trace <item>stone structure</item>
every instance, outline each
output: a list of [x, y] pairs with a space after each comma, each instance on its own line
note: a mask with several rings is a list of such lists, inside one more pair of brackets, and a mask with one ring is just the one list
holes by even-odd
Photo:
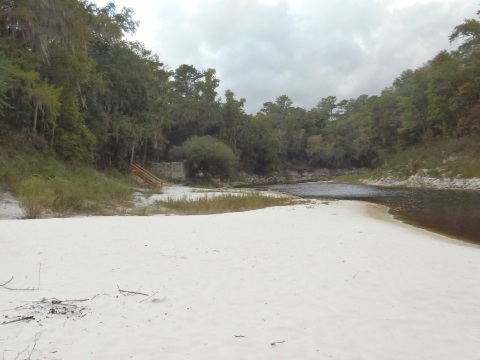
[[152, 168], [159, 173], [164, 177], [169, 178], [173, 180], [184, 180], [188, 177], [188, 173], [186, 165], [182, 162], [162, 162], [158, 163], [153, 163]]

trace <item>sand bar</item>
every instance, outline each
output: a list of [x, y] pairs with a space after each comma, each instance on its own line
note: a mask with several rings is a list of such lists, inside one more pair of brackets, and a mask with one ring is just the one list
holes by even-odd
[[[249, 212], [202, 216], [95, 217], [35, 220], [0, 220], [0, 285], [13, 278], [7, 286], [13, 288], [41, 288], [33, 291], [8, 290], [0, 287], [0, 324], [31, 315], [34, 319], [0, 325], [0, 357], [6, 359], [26, 358], [31, 352], [31, 359], [393, 359], [480, 359], [480, 247], [470, 246], [395, 221], [386, 216], [373, 216], [370, 205], [358, 202], [340, 201], [325, 203], [319, 201], [311, 204], [272, 208]], [[69, 302], [65, 300], [86, 300], [81, 302]]]

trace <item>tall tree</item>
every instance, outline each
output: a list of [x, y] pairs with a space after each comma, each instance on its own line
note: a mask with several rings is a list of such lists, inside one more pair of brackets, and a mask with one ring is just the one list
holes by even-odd
[[194, 66], [183, 64], [176, 69], [173, 75], [173, 82], [171, 99], [172, 115], [172, 125], [170, 128], [168, 136], [172, 145], [177, 145], [181, 144], [189, 138], [195, 135], [201, 136], [210, 135], [218, 136], [220, 130], [221, 120], [221, 110], [220, 103], [217, 98], [217, 89], [219, 85], [219, 81], [216, 77], [216, 73], [214, 69], [209, 69], [202, 71], [197, 70]]
[[[471, 61], [480, 50], [480, 21], [473, 19], [467, 19], [461, 24], [455, 27], [449, 38], [450, 42], [453, 42], [460, 39], [464, 39], [463, 43], [459, 46], [459, 50], [463, 57], [467, 62]], [[480, 11], [478, 11], [476, 15], [480, 16]]]
[[337, 98], [334, 96], [329, 96], [325, 98], [323, 98], [318, 102], [316, 107], [320, 112], [323, 117], [326, 121], [331, 121], [335, 120], [335, 115], [334, 111], [337, 107]]
[[221, 137], [233, 150], [237, 150], [237, 143], [239, 134], [246, 119], [246, 115], [244, 109], [244, 107], [246, 100], [243, 98], [236, 100], [235, 95], [231, 90], [225, 90], [225, 101], [222, 105], [222, 124], [220, 132]]
[[98, 157], [102, 163], [110, 164], [117, 159], [135, 155], [137, 150], [141, 148], [142, 152], [141, 158], [144, 162], [149, 151], [162, 153], [166, 142], [164, 131], [169, 121], [166, 98], [170, 73], [166, 71], [156, 55], [145, 49], [142, 43], [134, 42], [118, 42], [111, 44], [97, 42], [92, 54], [96, 60], [100, 77], [96, 79], [88, 96], [88, 115], [87, 122], [94, 132], [99, 140]]

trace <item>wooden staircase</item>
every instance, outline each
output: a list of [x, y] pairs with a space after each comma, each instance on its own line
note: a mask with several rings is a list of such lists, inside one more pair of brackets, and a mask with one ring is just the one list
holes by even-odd
[[139, 179], [143, 181], [145, 183], [155, 187], [160, 187], [163, 185], [163, 181], [144, 168], [140, 165], [136, 163], [133, 163], [129, 165], [125, 162], [122, 159], [122, 163], [125, 167], [128, 170], [135, 176]]
[[163, 181], [148, 171], [138, 164], [134, 163], [133, 162], [130, 166], [130, 171], [136, 176], [146, 183], [152, 186], [156, 187], [160, 187], [163, 185]]

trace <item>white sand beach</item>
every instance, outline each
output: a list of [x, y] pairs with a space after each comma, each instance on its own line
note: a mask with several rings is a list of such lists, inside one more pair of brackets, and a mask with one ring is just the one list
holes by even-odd
[[0, 285], [0, 333], [0, 358], [5, 359], [310, 359], [397, 359], [480, 360], [480, 247], [468, 245], [392, 220], [383, 209], [365, 203], [341, 201], [327, 203], [317, 203], [271, 208], [249, 212], [202, 216], [97, 217], [31, 220], [0, 220]]

